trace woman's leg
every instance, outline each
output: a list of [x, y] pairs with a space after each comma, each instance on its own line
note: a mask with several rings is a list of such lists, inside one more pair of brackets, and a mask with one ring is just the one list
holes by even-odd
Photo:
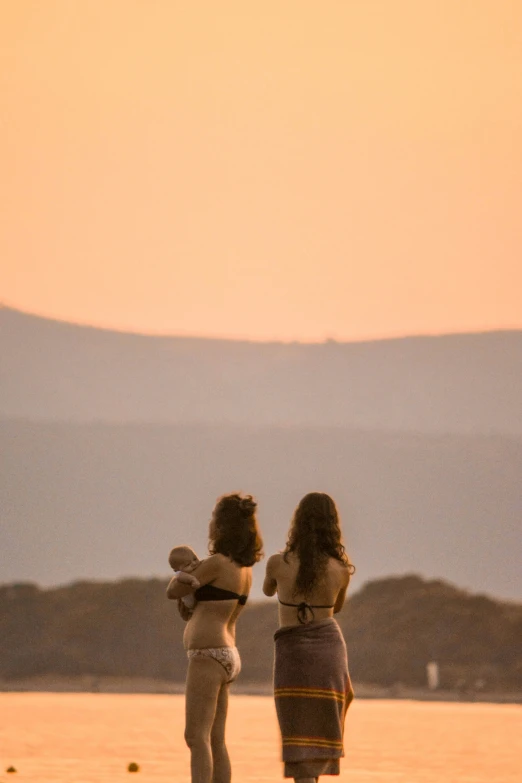
[[212, 783], [230, 783], [231, 779], [231, 769], [229, 757], [225, 742], [225, 728], [228, 706], [228, 700], [229, 686], [225, 682], [221, 687], [218, 698], [214, 722], [211, 733], [211, 745], [213, 761], [213, 772]]
[[191, 775], [192, 783], [212, 783], [213, 765], [211, 743], [211, 733], [215, 718], [220, 692], [226, 678], [226, 673], [222, 665], [212, 658], [200, 657], [195, 657], [189, 660], [186, 687], [186, 720], [185, 739], [191, 751]]

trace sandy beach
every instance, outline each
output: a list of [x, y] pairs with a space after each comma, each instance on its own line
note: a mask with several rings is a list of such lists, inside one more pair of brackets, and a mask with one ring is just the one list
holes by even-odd
[[[182, 695], [14, 693], [2, 693], [0, 697], [0, 783], [13, 780], [15, 776], [4, 773], [10, 764], [17, 769], [16, 780], [40, 783], [113, 783], [129, 779], [128, 764], [134, 761], [141, 767], [135, 778], [144, 783], [185, 783], [189, 779], [188, 752], [183, 741], [184, 702]], [[367, 783], [379, 780], [385, 783], [491, 783], [518, 783], [522, 730], [522, 707], [514, 705], [463, 704], [360, 699], [355, 702], [348, 715], [346, 727], [346, 754], [340, 779], [354, 783]], [[269, 697], [236, 694], [231, 699], [228, 733], [228, 742], [233, 764], [234, 779], [243, 783], [265, 783], [282, 780], [278, 732], [273, 702]]]

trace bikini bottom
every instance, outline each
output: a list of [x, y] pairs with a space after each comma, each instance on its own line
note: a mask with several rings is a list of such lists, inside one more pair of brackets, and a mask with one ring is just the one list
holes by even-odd
[[215, 660], [223, 666], [227, 675], [227, 683], [232, 683], [237, 677], [241, 669], [241, 663], [239, 654], [237, 647], [225, 646], [214, 648], [199, 648], [187, 650], [187, 655], [189, 660], [196, 658], [210, 658]]

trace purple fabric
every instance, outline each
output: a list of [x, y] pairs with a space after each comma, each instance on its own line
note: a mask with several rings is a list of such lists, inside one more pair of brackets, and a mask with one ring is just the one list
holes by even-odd
[[278, 629], [274, 637], [275, 642], [274, 693], [278, 718], [282, 736], [283, 756], [286, 777], [316, 777], [322, 774], [339, 774], [339, 759], [344, 756], [343, 741], [345, 715], [354, 695], [349, 675], [346, 647], [340, 628], [332, 617], [321, 621]]

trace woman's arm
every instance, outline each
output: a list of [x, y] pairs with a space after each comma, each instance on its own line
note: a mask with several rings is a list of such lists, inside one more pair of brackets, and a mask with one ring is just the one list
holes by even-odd
[[279, 554], [274, 554], [267, 560], [266, 571], [263, 587], [263, 593], [267, 596], [272, 597], [277, 591], [277, 580], [276, 576], [277, 566], [280, 556]]
[[[220, 565], [224, 556], [217, 554], [211, 556], [200, 562], [198, 566], [191, 572], [193, 577], [197, 579], [200, 585], [204, 585], [209, 583], [216, 579], [220, 571]], [[187, 584], [182, 584], [175, 575], [171, 580], [167, 588], [167, 597], [170, 599], [176, 599], [181, 598], [194, 592], [195, 588]]]
[[337, 613], [340, 612], [344, 604], [349, 583], [350, 579], [350, 572], [348, 568], [343, 569], [343, 581], [341, 587], [337, 596], [335, 602], [333, 613]]
[[179, 599], [194, 592], [195, 588], [190, 585], [186, 583], [183, 583], [178, 580], [177, 576], [173, 576], [168, 585], [167, 590], [167, 598], [173, 600]]

